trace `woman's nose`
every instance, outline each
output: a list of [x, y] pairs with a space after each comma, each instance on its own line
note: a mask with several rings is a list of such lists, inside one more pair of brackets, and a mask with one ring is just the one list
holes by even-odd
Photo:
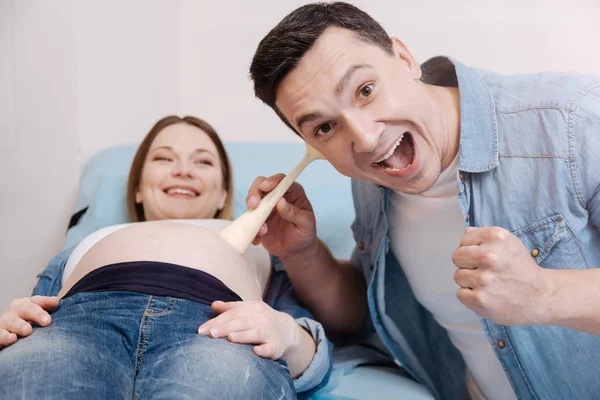
[[173, 175], [176, 176], [191, 178], [192, 176], [192, 170], [191, 166], [187, 163], [183, 162], [176, 162], [174, 166]]

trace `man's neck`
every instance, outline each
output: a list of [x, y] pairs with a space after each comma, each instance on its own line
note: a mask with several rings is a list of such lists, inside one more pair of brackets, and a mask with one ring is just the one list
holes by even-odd
[[429, 86], [429, 87], [434, 98], [438, 105], [441, 115], [440, 121], [442, 125], [441, 127], [443, 140], [442, 142], [441, 165], [443, 171], [453, 162], [459, 150], [460, 140], [460, 98], [459, 89], [454, 87]]

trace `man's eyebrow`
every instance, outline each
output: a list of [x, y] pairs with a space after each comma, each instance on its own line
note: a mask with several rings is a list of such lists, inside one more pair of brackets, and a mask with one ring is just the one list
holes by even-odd
[[[343, 92], [349, 83], [351, 79], [353, 74], [357, 71], [363, 69], [373, 69], [372, 65], [366, 64], [355, 64], [348, 68], [346, 72], [339, 81], [335, 88], [335, 93], [338, 97]], [[310, 122], [323, 117], [322, 113], [316, 112], [311, 112], [300, 117], [296, 119], [296, 125], [299, 131], [302, 132], [302, 125], [307, 122]]]
[[339, 81], [335, 88], [335, 95], [339, 97], [346, 88], [349, 83], [352, 76], [355, 72], [361, 69], [373, 69], [372, 65], [366, 64], [355, 64], [350, 67], [342, 77]]
[[303, 115], [296, 120], [296, 124], [298, 127], [298, 129], [301, 133], [302, 129], [302, 125], [307, 122], [310, 122], [323, 117], [322, 113], [317, 112], [314, 112]]

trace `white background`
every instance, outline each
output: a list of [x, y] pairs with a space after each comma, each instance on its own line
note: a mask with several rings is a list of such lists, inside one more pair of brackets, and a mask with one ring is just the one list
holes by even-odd
[[[208, 120], [227, 141], [293, 141], [297, 140], [267, 107], [254, 98], [247, 70], [257, 43], [281, 18], [304, 1], [231, 0], [211, 1], [172, 0], [0, 0], [0, 256], [0, 311], [15, 297], [29, 295], [37, 275], [60, 247], [75, 198], [81, 166], [91, 154], [109, 145], [139, 141], [157, 119], [171, 113], [196, 115]], [[573, 71], [600, 74], [599, 38], [600, 4], [597, 0], [504, 0], [500, 1], [442, 0], [405, 1], [374, 0], [353, 2], [376, 18], [391, 35], [400, 37], [420, 62], [439, 54], [450, 55], [467, 64], [504, 73], [532, 72], [544, 70]]]

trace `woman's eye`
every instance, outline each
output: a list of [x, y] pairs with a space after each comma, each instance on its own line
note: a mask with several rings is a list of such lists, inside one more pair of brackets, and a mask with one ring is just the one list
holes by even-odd
[[359, 92], [361, 97], [365, 98], [370, 96], [372, 94], [373, 90], [373, 84], [369, 84], [362, 87]]
[[172, 161], [172, 159], [168, 157], [162, 156], [158, 156], [153, 159], [156, 161]]
[[315, 136], [320, 136], [324, 135], [328, 133], [332, 130], [333, 127], [331, 123], [325, 123], [318, 126], [315, 131]]
[[199, 164], [211, 166], [213, 165], [213, 162], [210, 160], [198, 160], [197, 163]]

